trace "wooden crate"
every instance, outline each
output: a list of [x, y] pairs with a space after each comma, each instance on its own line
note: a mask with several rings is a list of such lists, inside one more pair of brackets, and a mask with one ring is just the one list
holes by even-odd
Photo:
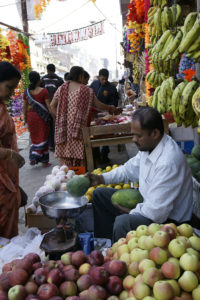
[[39, 229], [42, 233], [47, 232], [53, 228], [56, 227], [56, 220], [47, 217], [41, 213], [39, 214], [26, 214], [25, 217], [26, 222], [26, 226], [30, 228], [31, 227], [35, 227]]

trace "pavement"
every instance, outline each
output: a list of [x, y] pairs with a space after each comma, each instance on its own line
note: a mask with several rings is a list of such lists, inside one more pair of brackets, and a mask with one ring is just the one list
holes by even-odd
[[[29, 161], [29, 149], [30, 141], [28, 132], [25, 132], [22, 136], [18, 137], [18, 146], [20, 153], [24, 158], [26, 162], [23, 168], [20, 169], [20, 185], [28, 195], [28, 205], [32, 203], [32, 200], [36, 192], [43, 184], [47, 175], [51, 173], [51, 171], [54, 166], [59, 164], [58, 159], [54, 157], [54, 153], [50, 151], [50, 160], [51, 166], [47, 168], [43, 168], [40, 164], [35, 166], [30, 166]], [[127, 148], [123, 145], [119, 148], [118, 146], [114, 146], [110, 147], [109, 157], [111, 161], [108, 165], [118, 164], [119, 165], [124, 163], [128, 160], [130, 156], [133, 156], [135, 152], [135, 148], [133, 144], [129, 144]], [[25, 211], [23, 206], [19, 211], [19, 234], [24, 234], [28, 228], [25, 226]], [[105, 165], [98, 164], [98, 167], [103, 167], [104, 169]]]

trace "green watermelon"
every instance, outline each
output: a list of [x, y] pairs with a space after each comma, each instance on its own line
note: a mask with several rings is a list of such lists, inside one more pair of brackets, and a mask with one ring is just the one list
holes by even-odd
[[189, 155], [190, 156], [186, 156], [186, 160], [187, 160], [189, 166], [195, 163], [196, 163], [200, 162], [196, 159], [196, 157]]
[[116, 191], [112, 196], [111, 200], [113, 204], [116, 203], [118, 203], [120, 206], [132, 209], [136, 207], [137, 204], [143, 202], [143, 199], [141, 195], [138, 190], [132, 189], [121, 189], [123, 190]]
[[200, 161], [196, 162], [190, 165], [191, 170], [192, 172], [192, 174], [195, 178], [196, 174], [200, 171]]
[[80, 197], [84, 195], [90, 186], [90, 182], [89, 178], [84, 176], [85, 175], [80, 175], [78, 176], [74, 176], [72, 179], [71, 178], [67, 184], [67, 191], [74, 197]]
[[200, 160], [200, 145], [197, 145], [193, 147], [192, 152], [192, 157], [193, 155], [196, 159]]

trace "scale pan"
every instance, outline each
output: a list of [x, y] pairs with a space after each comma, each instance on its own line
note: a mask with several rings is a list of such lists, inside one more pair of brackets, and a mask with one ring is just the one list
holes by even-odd
[[51, 218], [62, 219], [66, 219], [68, 218], [73, 219], [78, 217], [84, 210], [87, 207], [88, 201], [87, 197], [83, 196], [84, 197], [79, 197], [77, 198], [72, 196], [66, 191], [59, 191], [57, 192], [53, 192], [43, 196], [39, 198], [39, 203], [44, 214], [45, 215]]

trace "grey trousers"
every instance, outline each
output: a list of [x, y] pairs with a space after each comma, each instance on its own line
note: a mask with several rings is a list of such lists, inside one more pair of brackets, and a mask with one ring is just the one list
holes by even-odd
[[116, 189], [108, 188], [98, 188], [93, 192], [92, 199], [94, 218], [94, 236], [98, 238], [106, 238], [110, 239], [115, 243], [119, 238], [126, 237], [127, 232], [134, 230], [140, 225], [148, 225], [154, 222], [153, 221], [139, 214], [133, 214], [135, 215], [127, 214], [121, 214], [119, 210], [112, 205], [111, 198], [113, 193], [117, 191]]

